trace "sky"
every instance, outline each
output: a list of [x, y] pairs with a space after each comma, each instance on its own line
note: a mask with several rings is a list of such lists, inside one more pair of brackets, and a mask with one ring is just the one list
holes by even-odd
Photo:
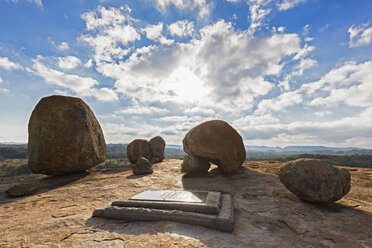
[[358, 0], [129, 0], [66, 0], [62, 1], [42, 0], [0, 0], [0, 142], [27, 142], [27, 126], [32, 110], [42, 97], [56, 94], [80, 97], [90, 106], [100, 123], [107, 143], [128, 142], [136, 138], [150, 138], [159, 134], [170, 144], [182, 144], [183, 137], [192, 127], [206, 120], [224, 119], [240, 133], [246, 145], [257, 146], [321, 145], [339, 147], [357, 147], [372, 148], [372, 1]]

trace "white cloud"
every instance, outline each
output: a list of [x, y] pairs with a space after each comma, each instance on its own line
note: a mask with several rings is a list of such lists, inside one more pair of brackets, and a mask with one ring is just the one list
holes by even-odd
[[20, 65], [10, 60], [9, 58], [5, 57], [0, 57], [0, 68], [7, 70], [13, 70], [22, 69], [24, 68]]
[[307, 0], [283, 0], [282, 2], [278, 3], [278, 7], [280, 11], [284, 11], [294, 7], [299, 4], [304, 2]]
[[104, 75], [117, 80], [115, 85], [119, 91], [128, 97], [138, 99], [149, 102], [154, 101], [180, 101], [192, 103], [205, 102], [211, 106], [223, 106], [225, 110], [238, 108], [245, 109], [250, 109], [254, 98], [267, 94], [275, 85], [265, 80], [266, 75], [279, 75], [283, 65], [279, 64], [283, 58], [301, 51], [299, 36], [292, 34], [275, 34], [271, 36], [259, 38], [252, 37], [248, 32], [235, 31], [230, 23], [219, 21], [200, 30], [200, 37], [194, 38], [188, 43], [184, 44], [178, 43], [171, 47], [163, 46], [153, 46], [138, 48], [126, 60], [115, 63], [97, 63], [97, 70]]
[[[142, 119], [140, 115], [132, 115], [134, 116], [126, 115], [125, 118], [125, 122], [116, 116], [98, 116], [99, 119], [104, 132], [105, 138], [109, 136], [109, 142], [115, 142], [130, 141], [137, 138], [144, 138], [149, 139], [157, 135], [161, 135], [166, 140], [167, 144], [181, 144], [182, 138], [190, 129], [199, 123], [211, 119], [198, 116], [192, 116], [188, 117], [168, 114], [170, 115], [159, 117], [155, 116], [148, 119]], [[141, 128], [138, 128], [139, 124]]]
[[[38, 7], [42, 8], [43, 6], [43, 5], [41, 0], [27, 0], [27, 2], [33, 3], [37, 5]], [[8, 2], [18, 3], [20, 1], [18, 0], [5, 0]]]
[[275, 98], [262, 100], [258, 105], [256, 112], [261, 114], [264, 113], [271, 111], [278, 111], [283, 112], [286, 108], [302, 102], [302, 95], [295, 91], [293, 92], [287, 92], [282, 94]]
[[[9, 90], [4, 88], [1, 88], [0, 86], [0, 92], [7, 93], [9, 92]], [[0, 76], [0, 84], [4, 83], [3, 82], [3, 80]]]
[[235, 127], [240, 127], [238, 128], [247, 127], [258, 126], [265, 125], [269, 125], [276, 124], [280, 123], [280, 122], [279, 118], [275, 117], [270, 113], [266, 113], [262, 115], [248, 115], [244, 117], [234, 120], [232, 124]]
[[369, 45], [372, 41], [372, 26], [371, 26], [367, 23], [357, 26], [353, 25], [348, 29], [349, 37], [349, 47], [352, 48]]
[[253, 34], [255, 30], [262, 25], [263, 21], [267, 15], [271, 12], [271, 9], [266, 6], [272, 1], [269, 0], [265, 1], [259, 0], [249, 0], [250, 4], [249, 3], [250, 17], [251, 22], [250, 29]]
[[142, 38], [132, 24], [133, 20], [130, 16], [131, 9], [129, 7], [111, 8], [106, 8], [99, 5], [98, 10], [85, 13], [81, 15], [82, 19], [86, 21], [86, 28], [89, 33], [80, 37], [80, 40], [90, 45], [94, 49], [95, 53], [94, 58], [95, 62], [107, 61], [110, 62], [116, 59], [121, 59], [130, 52], [129, 48], [125, 49], [121, 47]]
[[145, 106], [135, 105], [137, 106], [130, 107], [116, 111], [115, 110], [115, 114], [134, 115], [149, 115], [160, 114], [164, 114], [169, 112], [169, 110], [152, 106]]
[[[303, 75], [305, 70], [313, 67], [317, 65], [318, 64], [317, 61], [314, 60], [309, 58], [301, 58], [296, 65], [291, 68], [291, 72], [290, 72], [284, 76], [283, 81], [280, 82], [279, 85], [282, 89], [287, 90], [287, 91], [290, 90], [290, 81], [295, 77], [301, 76]], [[297, 54], [296, 55], [296, 56], [292, 59], [297, 60], [298, 55], [302, 53], [301, 52]], [[306, 56], [304, 53], [303, 55], [299, 55], [302, 56]], [[304, 49], [300, 50], [303, 51], [303, 50]]]
[[93, 64], [93, 60], [91, 59], [89, 59], [84, 65], [85, 68], [91, 68]]
[[175, 35], [181, 37], [193, 36], [192, 35], [195, 31], [194, 27], [194, 23], [187, 20], [182, 20], [173, 23], [168, 26], [168, 29], [171, 35]]
[[43, 7], [42, 1], [40, 0], [26, 0], [29, 2], [34, 3], [40, 7]]
[[279, 27], [278, 26], [277, 31], [282, 33], [283, 32], [285, 31], [285, 27], [281, 27], [283, 26]]
[[94, 97], [101, 101], [117, 101], [118, 97], [116, 93], [111, 89], [106, 88], [102, 88], [98, 89], [93, 87], [98, 85], [99, 83], [94, 79], [86, 77], [81, 77], [77, 75], [68, 74], [46, 67], [41, 61], [44, 57], [39, 56], [35, 59], [33, 59], [33, 72], [44, 79], [46, 83], [68, 89], [72, 91], [82, 97]]
[[211, 9], [210, 5], [209, 4], [208, 5], [206, 0], [156, 0], [156, 5], [157, 7], [160, 11], [165, 12], [168, 7], [168, 6], [172, 5], [179, 9], [183, 10], [190, 9], [198, 9], [198, 14], [199, 18], [205, 18], [209, 17]]
[[315, 112], [315, 115], [319, 117], [322, 117], [327, 115], [331, 115], [333, 113], [330, 111], [317, 111], [319, 112]]
[[208, 108], [197, 106], [194, 107], [185, 109], [183, 113], [186, 115], [202, 115], [213, 116], [215, 115], [215, 111], [213, 109], [209, 108]]
[[69, 44], [66, 42], [61, 42], [61, 44], [57, 46], [57, 50], [58, 49], [62, 51], [64, 51], [70, 49]]
[[311, 28], [309, 24], [306, 24], [303, 28], [303, 29], [302, 35], [304, 36], [308, 36]]
[[123, 6], [119, 8], [106, 8], [102, 6], [98, 6], [97, 11], [95, 11], [87, 12], [81, 15], [81, 18], [86, 21], [86, 26], [87, 30], [92, 30], [103, 29], [109, 26], [114, 26], [122, 24], [122, 23], [130, 21], [130, 17], [128, 15], [131, 11], [131, 9]]
[[[172, 46], [162, 44], [156, 40], [166, 33], [163, 22], [151, 26], [139, 21], [116, 24], [115, 18], [112, 23], [105, 23], [107, 27], [130, 25], [138, 32], [156, 42], [143, 47], [136, 47], [139, 43], [129, 42], [119, 48], [127, 51], [126, 56], [115, 60], [104, 60], [93, 45], [93, 58], [98, 72], [114, 80], [116, 91], [132, 101], [133, 106], [117, 110], [114, 117], [105, 118], [104, 128], [113, 128], [107, 131], [110, 138], [128, 141], [134, 138], [143, 137], [150, 138], [155, 134], [163, 134], [167, 141], [179, 144], [182, 137], [188, 130], [201, 121], [218, 118], [227, 120], [235, 126], [248, 144], [271, 145], [275, 144], [286, 145], [298, 144], [347, 145], [368, 130], [367, 125], [356, 125], [357, 121], [367, 121], [372, 118], [367, 109], [371, 104], [370, 89], [366, 82], [371, 81], [366, 68], [371, 67], [370, 63], [347, 63], [332, 70], [324, 75], [320, 80], [306, 84], [298, 89], [278, 94], [280, 79], [291, 81], [295, 77], [303, 75], [304, 71], [317, 65], [317, 61], [310, 57], [316, 47], [305, 44], [301, 46], [300, 34], [286, 34], [284, 28], [266, 35], [257, 37], [249, 31], [242, 31], [234, 29], [233, 25], [222, 20], [194, 31], [187, 43], [180, 43], [175, 40]], [[326, 108], [330, 103], [345, 105], [351, 116], [336, 119], [340, 114], [333, 108]], [[100, 38], [96, 30], [87, 31], [84, 36], [92, 39], [93, 44]], [[105, 33], [106, 38], [115, 46], [120, 43], [119, 39], [112, 39], [111, 34]], [[365, 135], [364, 143], [371, 141], [372, 137]], [[337, 97], [332, 91], [340, 90]], [[339, 131], [351, 129], [350, 133]], [[126, 19], [132, 20], [128, 12]], [[169, 34], [180, 36], [172, 33], [168, 26]], [[357, 106], [358, 111], [350, 111]], [[115, 124], [124, 121], [125, 125]], [[98, 55], [101, 59], [95, 60]], [[349, 93], [343, 94], [346, 89]]]
[[[305, 0], [247, 0], [248, 6], [249, 4], [250, 16], [251, 23], [250, 26], [250, 31], [253, 33], [262, 26], [267, 15], [269, 15], [275, 7], [273, 6], [276, 6], [279, 10], [280, 11], [284, 11], [294, 7], [301, 3], [307, 1]], [[229, 1], [232, 2], [238, 2], [236, 1]], [[281, 32], [283, 31], [279, 30], [277, 31]]]
[[165, 116], [167, 117], [163, 117], [159, 118], [159, 120], [167, 122], [177, 122], [175, 123], [185, 122], [189, 119], [188, 118], [187, 116]]
[[64, 70], [70, 70], [75, 68], [81, 65], [82, 63], [79, 58], [78, 58], [74, 56], [69, 56], [65, 57], [59, 57], [58, 60], [58, 67]]
[[317, 145], [321, 144], [331, 146], [355, 146], [355, 140], [364, 140], [359, 144], [371, 147], [372, 135], [370, 131], [370, 124], [372, 120], [372, 108], [370, 107], [353, 117], [345, 117], [331, 121], [328, 120], [323, 122], [319, 121], [296, 121], [288, 123], [281, 121], [276, 121], [275, 117], [266, 116], [261, 118], [264, 120], [267, 119], [267, 121], [260, 121], [250, 122], [250, 118], [254, 120], [260, 117], [250, 117], [236, 121], [233, 123], [244, 138], [245, 144], [266, 145], [280, 144], [280, 146], [293, 145]]
[[307, 56], [312, 52], [315, 50], [315, 46], [309, 46], [308, 44], [304, 44], [306, 45], [295, 55], [293, 59], [296, 60], [298, 60]]
[[173, 44], [175, 40], [171, 40], [167, 39], [162, 35], [163, 29], [164, 24], [161, 21], [160, 23], [153, 25], [147, 25], [144, 29], [143, 27], [142, 31], [145, 32], [147, 38], [154, 41], [159, 42], [161, 43], [159, 44], [169, 45]]
[[326, 96], [319, 96], [313, 99], [309, 104], [312, 106], [326, 105], [331, 106], [336, 106], [343, 103], [349, 106], [367, 107], [372, 105], [372, 75], [370, 72], [370, 68], [372, 68], [372, 60], [358, 64], [354, 62], [347, 62], [341, 66], [333, 69], [322, 77], [320, 80], [307, 84], [305, 84], [300, 88], [309, 95], [313, 95], [318, 92]]

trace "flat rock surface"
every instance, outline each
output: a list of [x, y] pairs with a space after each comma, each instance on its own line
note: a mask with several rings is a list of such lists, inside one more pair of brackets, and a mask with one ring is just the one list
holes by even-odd
[[[150, 175], [134, 176], [129, 168], [115, 169], [107, 169], [99, 172], [43, 178], [40, 182], [40, 188], [36, 195], [8, 199], [5, 192], [12, 184], [0, 185], [0, 247], [124, 247], [188, 247], [372, 247], [372, 169], [351, 168], [352, 186], [350, 193], [336, 203], [320, 206], [303, 202], [281, 184], [276, 172], [282, 164], [278, 162], [246, 162], [238, 172], [231, 176], [222, 175], [213, 170], [205, 177], [194, 177], [184, 176], [180, 171], [182, 160], [167, 160], [153, 166], [154, 173]], [[198, 226], [167, 221], [155, 222], [129, 222], [91, 217], [94, 209], [107, 207], [114, 201], [127, 199], [145, 190], [184, 190], [198, 190], [219, 191], [232, 194], [235, 208], [235, 225], [233, 233], [226, 233]]]

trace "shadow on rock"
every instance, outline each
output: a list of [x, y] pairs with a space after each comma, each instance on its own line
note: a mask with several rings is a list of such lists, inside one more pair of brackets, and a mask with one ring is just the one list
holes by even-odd
[[114, 174], [123, 172], [127, 171], [132, 170], [132, 167], [134, 166], [129, 165], [125, 166], [116, 168], [110, 168], [99, 170], [96, 171], [99, 172], [103, 174]]
[[128, 179], [136, 179], [144, 177], [151, 175], [151, 173], [147, 174], [145, 174], [137, 175], [133, 174], [126, 177]]
[[9, 188], [18, 184], [13, 184], [12, 186], [8, 186], [1, 189], [0, 194], [0, 206], [9, 203], [22, 199], [33, 196], [34, 195], [43, 193], [61, 187], [71, 184], [83, 178], [87, 177], [91, 173], [85, 172], [81, 172], [77, 173], [67, 174], [56, 176], [50, 176], [37, 180], [33, 180], [22, 182], [22, 185], [30, 185], [31, 188], [37, 185], [38, 189], [39, 190], [35, 190], [35, 193], [28, 195], [16, 197], [7, 196], [6, 192]]

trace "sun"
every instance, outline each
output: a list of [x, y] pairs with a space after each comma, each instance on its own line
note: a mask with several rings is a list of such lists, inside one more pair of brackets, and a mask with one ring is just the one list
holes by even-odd
[[205, 85], [204, 81], [192, 71], [186, 67], [181, 67], [172, 72], [168, 79], [164, 81], [163, 88], [165, 90], [170, 90], [174, 92], [176, 97], [180, 101], [198, 102], [201, 101], [207, 97], [210, 91]]

